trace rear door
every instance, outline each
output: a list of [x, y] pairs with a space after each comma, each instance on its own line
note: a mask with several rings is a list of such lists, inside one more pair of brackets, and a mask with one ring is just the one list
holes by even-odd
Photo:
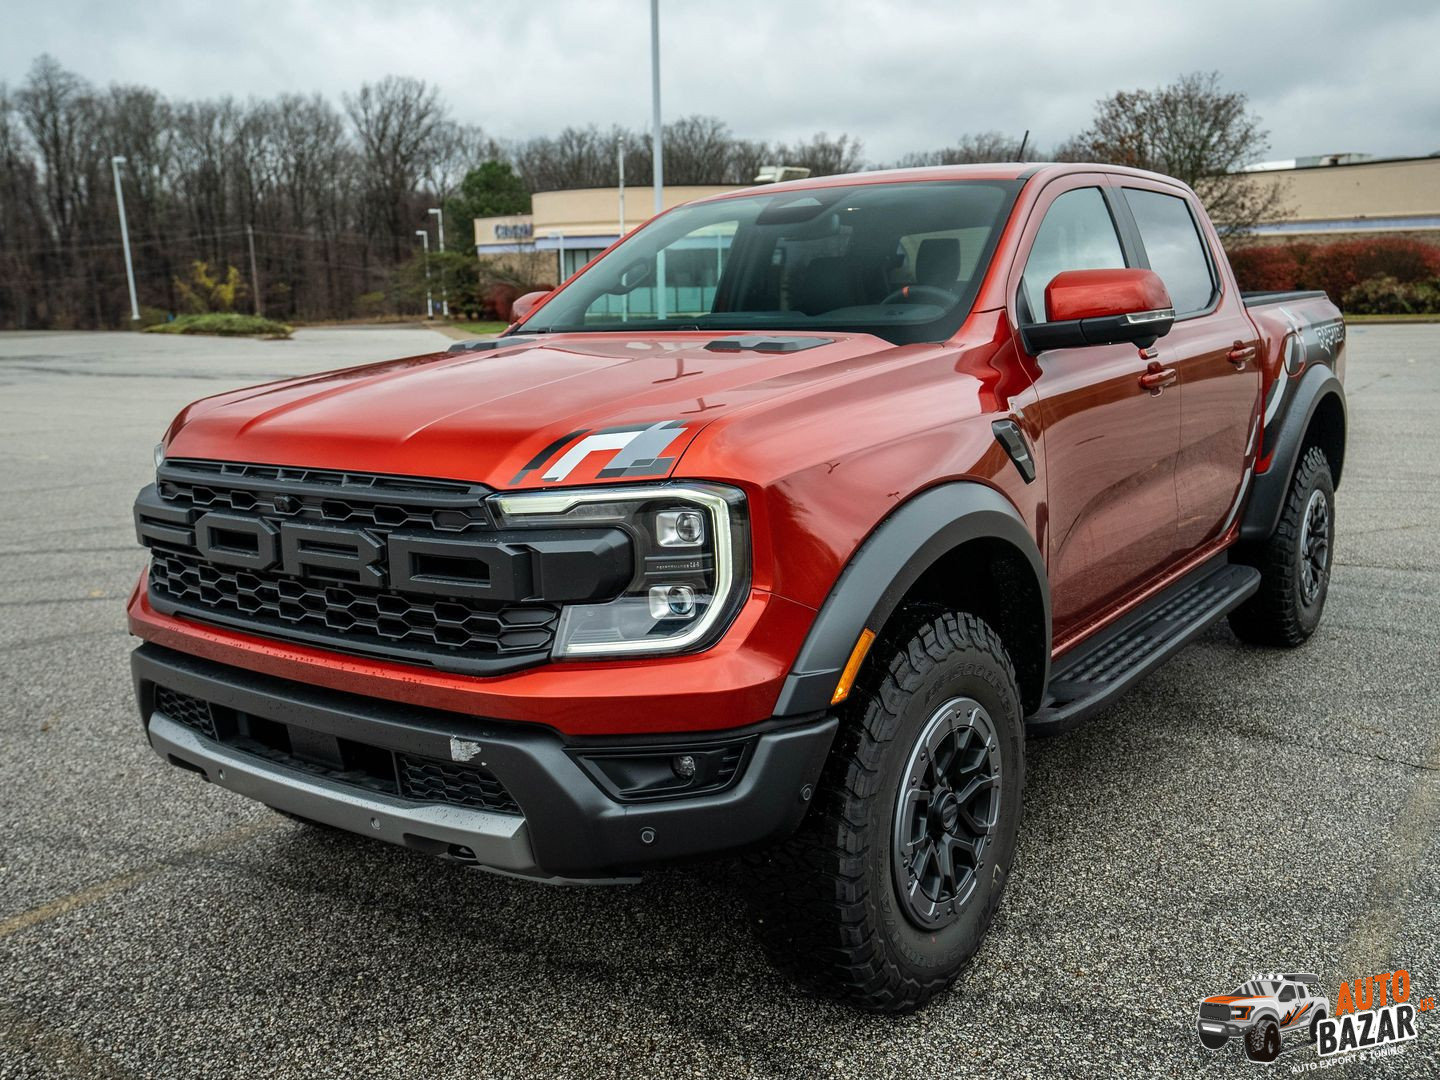
[[1179, 548], [1188, 553], [1220, 537], [1234, 520], [1252, 461], [1261, 387], [1257, 332], [1236, 290], [1225, 287], [1212, 237], [1191, 201], [1177, 187], [1116, 175], [1110, 179], [1121, 195], [1121, 211], [1129, 213], [1140, 260], [1164, 280], [1178, 315], [1172, 330], [1156, 344], [1159, 362], [1180, 372], [1180, 443], [1176, 468]]
[[[1139, 383], [1151, 362], [1132, 344], [1051, 350], [1026, 359], [1036, 389], [1043, 428], [1041, 444], [1048, 486], [1048, 552], [1056, 643], [1062, 642], [1176, 560], [1176, 470], [1181, 412], [1178, 386], [1151, 392]], [[1116, 195], [1101, 174], [1073, 174], [1046, 186], [1030, 215], [1010, 281], [1009, 302], [1014, 326], [1045, 320], [1044, 287], [1064, 270], [1116, 268], [1129, 264], [1117, 222]], [[1015, 334], [1016, 348], [1025, 357], [1023, 338]]]

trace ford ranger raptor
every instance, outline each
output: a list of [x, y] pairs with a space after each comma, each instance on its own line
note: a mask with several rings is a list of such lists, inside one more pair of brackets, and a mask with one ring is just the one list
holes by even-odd
[[628, 881], [656, 863], [743, 852], [753, 922], [768, 954], [803, 983], [875, 1011], [911, 1011], [945, 988], [975, 953], [1005, 889], [1021, 818], [1026, 735], [1062, 732], [1103, 707], [1221, 618], [1246, 642], [1296, 647], [1316, 629], [1327, 597], [1345, 445], [1344, 322], [1323, 293], [1241, 294], [1205, 209], [1186, 185], [1156, 174], [1089, 164], [1007, 164], [864, 173], [763, 186], [695, 202], [656, 216], [551, 293], [527, 297], [503, 335], [425, 355], [227, 392], [185, 407], [165, 433], [134, 518], [150, 561], [129, 602], [135, 687], [149, 743], [164, 760], [291, 816], [515, 876], [565, 882]]
[[1316, 1043], [1319, 1022], [1329, 1014], [1329, 1002], [1319, 989], [1319, 976], [1306, 973], [1270, 973], [1255, 975], [1229, 995], [1212, 996], [1200, 1002], [1197, 1020], [1197, 1035], [1207, 1049], [1219, 1050], [1232, 1038], [1242, 1038], [1246, 1057], [1262, 1062], [1274, 1061], [1281, 1051], [1283, 1035], [1292, 1032], [1306, 1032], [1310, 1043]]

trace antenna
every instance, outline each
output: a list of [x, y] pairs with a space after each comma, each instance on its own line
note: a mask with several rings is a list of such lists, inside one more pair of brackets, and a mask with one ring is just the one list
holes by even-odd
[[1030, 130], [1026, 128], [1017, 156], [1018, 160], [1022, 162], [1026, 159], [1024, 156], [1028, 141]]

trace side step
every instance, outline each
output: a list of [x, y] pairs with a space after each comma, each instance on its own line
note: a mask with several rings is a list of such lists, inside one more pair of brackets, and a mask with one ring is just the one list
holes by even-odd
[[1257, 591], [1261, 575], [1255, 568], [1226, 562], [1223, 556], [1197, 569], [1110, 628], [1061, 658], [1052, 672], [1044, 704], [1026, 719], [1027, 735], [1051, 735], [1064, 733], [1092, 714], [1110, 704], [1144, 676]]

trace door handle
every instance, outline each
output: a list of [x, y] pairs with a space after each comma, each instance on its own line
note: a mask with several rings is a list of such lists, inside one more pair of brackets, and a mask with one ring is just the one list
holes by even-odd
[[1139, 377], [1140, 386], [1157, 395], [1166, 387], [1174, 384], [1177, 378], [1176, 369], [1163, 367], [1158, 361], [1152, 361], [1148, 366], [1146, 372]]
[[1256, 348], [1252, 345], [1245, 345], [1241, 342], [1237, 342], [1227, 353], [1227, 359], [1239, 369], [1243, 370], [1248, 362], [1256, 356]]

